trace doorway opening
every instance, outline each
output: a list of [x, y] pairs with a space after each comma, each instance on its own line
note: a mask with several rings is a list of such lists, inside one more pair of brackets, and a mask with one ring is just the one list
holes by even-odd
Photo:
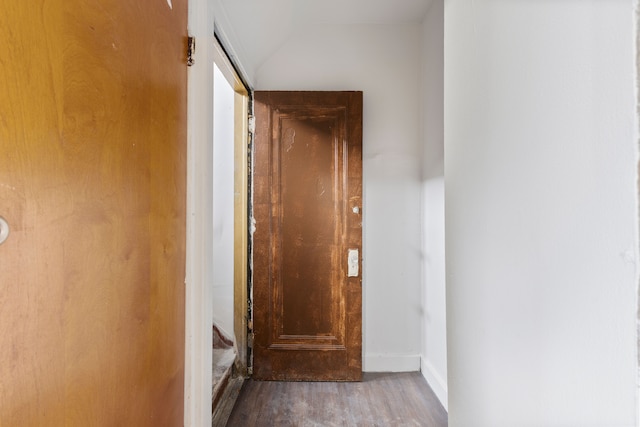
[[248, 119], [250, 104], [250, 91], [236, 70], [217, 38], [214, 44], [214, 84], [213, 117], [214, 126], [213, 143], [213, 216], [212, 266], [213, 342], [213, 395], [212, 408], [214, 412], [231, 378], [248, 376], [249, 356], [247, 347], [249, 314], [248, 308], [249, 292], [249, 252], [248, 237], [250, 160]]

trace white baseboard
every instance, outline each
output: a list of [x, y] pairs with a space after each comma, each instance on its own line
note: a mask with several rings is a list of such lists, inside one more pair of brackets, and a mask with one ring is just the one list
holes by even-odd
[[365, 355], [363, 362], [363, 372], [415, 372], [420, 371], [420, 355], [398, 355], [376, 354]]
[[447, 412], [448, 412], [448, 392], [447, 383], [440, 373], [438, 373], [431, 363], [423, 357], [421, 357], [421, 370], [422, 374], [433, 391]]

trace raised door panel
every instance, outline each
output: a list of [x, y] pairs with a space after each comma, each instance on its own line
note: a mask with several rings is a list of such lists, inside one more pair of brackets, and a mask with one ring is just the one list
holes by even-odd
[[265, 379], [314, 380], [358, 380], [361, 374], [361, 281], [359, 275], [348, 278], [346, 261], [349, 249], [361, 249], [361, 92], [255, 92], [257, 125], [255, 181], [255, 212], [257, 230], [254, 236], [254, 318], [255, 338], [254, 377]]

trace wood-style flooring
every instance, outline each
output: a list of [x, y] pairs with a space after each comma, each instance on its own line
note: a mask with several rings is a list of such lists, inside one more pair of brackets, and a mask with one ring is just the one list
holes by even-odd
[[381, 427], [400, 426], [441, 427], [448, 425], [446, 412], [422, 376], [418, 371], [409, 373], [365, 373], [360, 383], [312, 382], [267, 382], [246, 380], [227, 423], [231, 427], [275, 426], [316, 427], [377, 426]]

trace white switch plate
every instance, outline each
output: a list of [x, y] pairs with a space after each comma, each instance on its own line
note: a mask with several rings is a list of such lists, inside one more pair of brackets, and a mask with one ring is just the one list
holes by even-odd
[[348, 277], [357, 277], [359, 274], [359, 249], [348, 249]]

